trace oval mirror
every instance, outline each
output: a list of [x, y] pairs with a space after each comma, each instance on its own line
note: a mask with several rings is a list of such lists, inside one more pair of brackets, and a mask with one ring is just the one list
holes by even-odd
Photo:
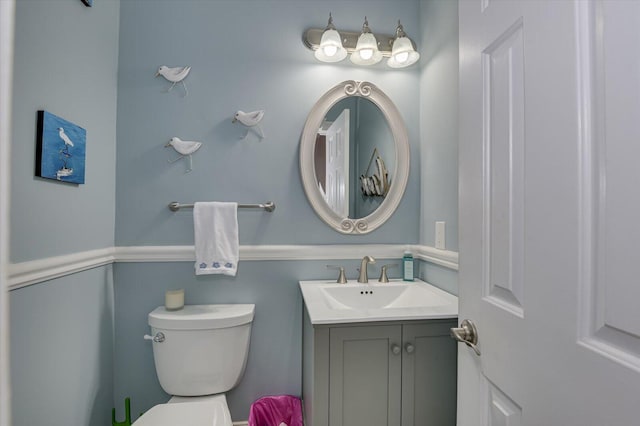
[[345, 81], [332, 88], [319, 99], [312, 109], [305, 124], [300, 143], [300, 165], [303, 187], [311, 205], [322, 220], [339, 232], [347, 234], [362, 234], [370, 232], [383, 224], [396, 209], [405, 191], [409, 173], [409, 146], [406, 128], [398, 110], [388, 96], [371, 82]]

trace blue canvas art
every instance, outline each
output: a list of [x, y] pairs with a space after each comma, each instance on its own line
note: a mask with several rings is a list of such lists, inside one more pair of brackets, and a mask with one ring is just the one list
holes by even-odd
[[86, 147], [86, 130], [64, 119], [46, 111], [38, 111], [37, 147], [36, 152], [36, 176], [59, 181], [80, 184], [84, 184]]

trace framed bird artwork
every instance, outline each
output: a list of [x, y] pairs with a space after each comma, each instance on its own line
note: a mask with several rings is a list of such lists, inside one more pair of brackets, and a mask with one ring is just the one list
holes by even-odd
[[37, 139], [35, 175], [42, 178], [77, 184], [85, 184], [86, 129], [44, 110], [37, 112]]

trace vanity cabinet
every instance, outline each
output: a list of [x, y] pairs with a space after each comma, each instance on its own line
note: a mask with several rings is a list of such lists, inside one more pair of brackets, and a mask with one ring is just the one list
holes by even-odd
[[306, 426], [456, 426], [457, 344], [449, 336], [449, 329], [456, 326], [456, 319], [317, 325], [312, 325], [306, 312], [303, 330], [303, 396]]

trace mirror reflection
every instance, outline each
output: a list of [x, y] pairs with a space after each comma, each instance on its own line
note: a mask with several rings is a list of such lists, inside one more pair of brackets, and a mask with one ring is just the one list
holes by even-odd
[[[344, 234], [366, 234], [383, 225], [396, 210], [403, 196], [408, 181], [410, 165], [410, 149], [406, 127], [398, 110], [391, 99], [374, 84], [364, 81], [346, 80], [328, 90], [315, 104], [308, 115], [300, 140], [300, 172], [303, 187], [311, 206], [321, 219], [333, 229]], [[333, 158], [337, 164], [332, 165]]]
[[316, 135], [314, 150], [314, 164], [316, 183], [321, 194], [328, 206], [339, 216], [357, 219], [368, 216], [380, 206], [388, 193], [394, 171], [389, 168], [395, 164], [395, 144], [393, 134], [382, 111], [369, 99], [358, 96], [350, 96], [342, 99], [332, 106], [326, 114]]

